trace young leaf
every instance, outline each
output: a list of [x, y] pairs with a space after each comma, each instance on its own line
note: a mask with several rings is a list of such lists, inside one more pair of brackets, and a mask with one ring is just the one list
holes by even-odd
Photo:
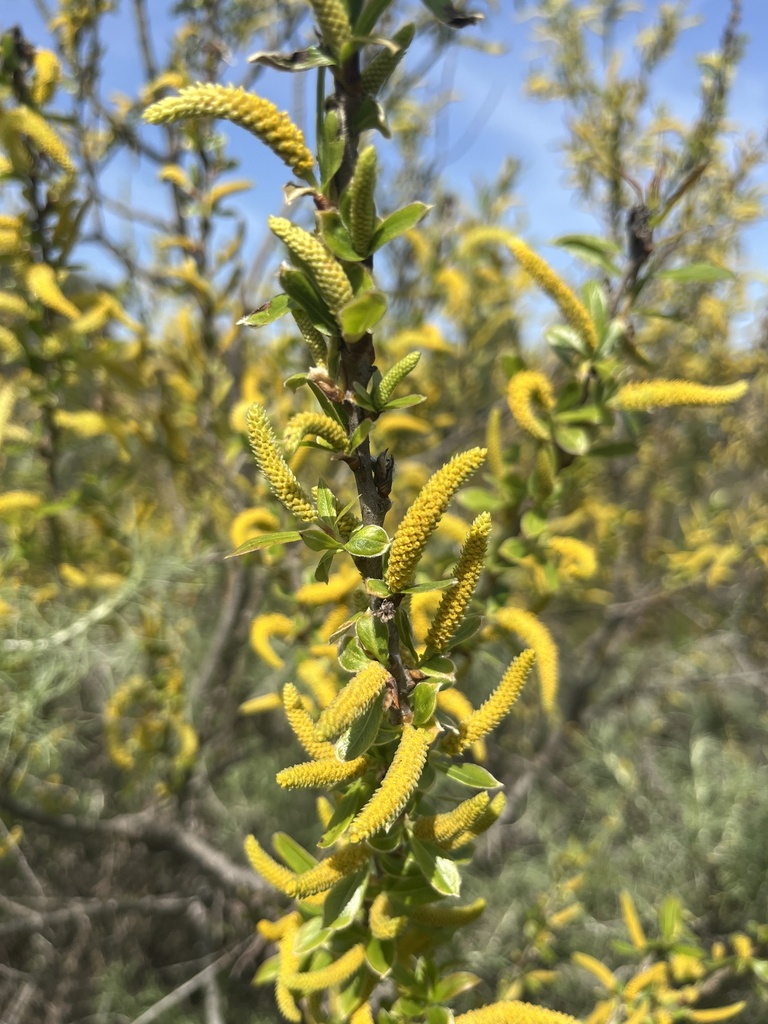
[[612, 259], [620, 254], [620, 247], [609, 240], [590, 235], [564, 235], [554, 240], [552, 244], [560, 247], [584, 261], [599, 267], [609, 276], [619, 277], [620, 271]]
[[336, 323], [327, 306], [305, 273], [301, 270], [284, 267], [280, 273], [280, 281], [286, 292], [299, 308], [305, 311], [316, 328], [326, 333], [335, 333], [338, 329]]
[[381, 977], [388, 975], [395, 961], [396, 953], [395, 941], [387, 940], [371, 939], [366, 948], [366, 961], [373, 972]]
[[452, 660], [442, 655], [433, 655], [419, 663], [419, 670], [429, 677], [447, 682], [451, 682], [455, 681], [455, 666]]
[[367, 438], [374, 424], [372, 419], [366, 417], [358, 426], [350, 438], [348, 448], [350, 452], [354, 452], [357, 447]]
[[277, 320], [289, 312], [289, 296], [283, 293], [274, 297], [251, 313], [237, 321], [238, 325], [260, 328]]
[[432, 717], [436, 707], [439, 684], [420, 682], [415, 688], [410, 698], [412, 711], [414, 716], [413, 721], [414, 726], [424, 726]]
[[358, 295], [339, 310], [339, 318], [346, 342], [356, 342], [366, 333], [372, 330], [386, 312], [387, 304], [385, 295], [376, 289]]
[[318, 862], [312, 855], [286, 833], [278, 832], [273, 836], [272, 843], [275, 852], [292, 871], [299, 873], [303, 873], [317, 866]]
[[314, 575], [315, 581], [322, 583], [328, 583], [330, 572], [335, 555], [335, 551], [326, 551], [322, 556], [315, 570]]
[[447, 777], [469, 788], [482, 789], [490, 789], [497, 788], [502, 785], [490, 772], [478, 765], [467, 762], [460, 764], [451, 764], [444, 768], [438, 765]]
[[365, 653], [356, 638], [351, 638], [339, 657], [339, 662], [342, 668], [351, 673], [356, 673], [362, 670], [370, 663], [370, 659]]
[[366, 752], [376, 739], [380, 727], [382, 716], [381, 701], [375, 701], [353, 724], [339, 739], [334, 746], [339, 760], [344, 761], [350, 761]]
[[380, 223], [374, 233], [371, 245], [372, 251], [376, 251], [389, 242], [416, 226], [426, 215], [432, 207], [420, 202], [415, 202], [391, 214]]
[[412, 836], [411, 843], [411, 851], [418, 866], [433, 889], [443, 895], [458, 896], [461, 888], [461, 877], [457, 866], [454, 861], [445, 856], [441, 848], [431, 843], [423, 842]]
[[347, 551], [354, 556], [361, 557], [374, 557], [382, 554], [389, 548], [390, 540], [386, 532], [382, 527], [372, 525], [361, 527], [354, 531], [344, 546]]
[[321, 530], [312, 528], [302, 532], [301, 538], [310, 550], [317, 551], [337, 551], [342, 549], [343, 545], [340, 541]]
[[385, 598], [389, 597], [390, 593], [389, 589], [384, 581], [378, 579], [370, 578], [365, 581], [365, 586], [368, 593], [374, 596]]
[[333, 931], [338, 931], [347, 927], [353, 922], [363, 903], [370, 873], [366, 867], [340, 880], [331, 890], [324, 901], [322, 920], [325, 927]]
[[324, 242], [333, 254], [341, 259], [353, 262], [357, 262], [364, 258], [355, 250], [348, 232], [342, 221], [340, 214], [336, 211], [324, 211], [318, 214], [318, 220]]
[[380, 619], [368, 614], [360, 618], [355, 625], [357, 636], [364, 650], [374, 659], [386, 663], [388, 656], [388, 634], [386, 625]]
[[256, 52], [247, 58], [248, 62], [262, 65], [277, 70], [291, 72], [298, 72], [333, 65], [334, 61], [331, 57], [321, 51], [318, 47], [311, 46], [291, 53], [269, 52]]
[[269, 533], [265, 534], [249, 539], [242, 544], [234, 551], [225, 556], [227, 558], [237, 557], [248, 553], [281, 544], [293, 542], [302, 539], [302, 534], [298, 531], [283, 531], [285, 532]]
[[319, 517], [327, 520], [334, 521], [336, 516], [336, 509], [334, 497], [324, 480], [320, 479], [317, 489], [316, 501], [319, 515]]
[[310, 919], [301, 926], [296, 934], [293, 945], [294, 951], [299, 955], [303, 955], [324, 944], [333, 933], [333, 929], [324, 926], [322, 917], [318, 916]]
[[439, 581], [432, 581], [414, 585], [403, 589], [402, 593], [412, 594], [425, 593], [445, 590], [454, 586], [457, 581], [453, 578]]
[[722, 280], [730, 280], [735, 278], [735, 274], [727, 268], [705, 263], [695, 263], [679, 268], [657, 272], [654, 276], [656, 278], [684, 282], [714, 282]]

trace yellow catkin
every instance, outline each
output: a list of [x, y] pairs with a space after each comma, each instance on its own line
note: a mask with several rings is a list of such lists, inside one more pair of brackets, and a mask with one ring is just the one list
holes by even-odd
[[624, 889], [620, 894], [620, 900], [622, 915], [628, 934], [633, 945], [639, 950], [645, 949], [647, 945], [647, 939], [639, 919], [631, 894]]
[[392, 761], [382, 781], [367, 803], [353, 820], [349, 828], [350, 842], [360, 843], [391, 824], [403, 810], [417, 785], [426, 761], [430, 740], [430, 733], [406, 723], [403, 728], [400, 740]]
[[22, 511], [28, 511], [37, 508], [42, 504], [42, 500], [41, 496], [31, 492], [16, 490], [0, 493], [0, 515]]
[[336, 959], [328, 966], [317, 970], [300, 973], [295, 973], [285, 977], [285, 983], [290, 989], [303, 993], [319, 992], [344, 983], [365, 963], [365, 947], [361, 944], [357, 944]]
[[350, 1019], [350, 1024], [374, 1024], [374, 1020], [372, 1010], [370, 1004], [366, 1002], [355, 1010]]
[[324, 368], [327, 364], [327, 344], [321, 332], [316, 329], [309, 316], [299, 308], [292, 310], [293, 317], [307, 345], [315, 365]]
[[250, 715], [259, 714], [282, 707], [282, 701], [278, 693], [268, 693], [248, 700], [242, 703], [238, 709], [238, 713], [244, 715]]
[[287, 894], [293, 898], [302, 899], [331, 889], [336, 883], [364, 866], [370, 858], [370, 851], [364, 848], [345, 847], [328, 857], [315, 867], [300, 875], [292, 875], [292, 880], [289, 884]]
[[274, 494], [287, 508], [304, 521], [312, 521], [316, 515], [316, 509], [292, 472], [287, 465], [278, 445], [273, 431], [263, 407], [255, 402], [250, 407], [246, 417], [248, 440], [259, 467], [269, 483]]
[[658, 407], [687, 406], [713, 406], [727, 404], [738, 400], [748, 391], [748, 382], [741, 380], [728, 385], [708, 385], [682, 380], [658, 380], [628, 383], [619, 389], [610, 404], [626, 410], [648, 411]]
[[258, 616], [251, 621], [250, 632], [250, 642], [253, 649], [266, 663], [275, 668], [281, 668], [284, 664], [283, 659], [275, 652], [270, 643], [271, 638], [275, 636], [282, 637], [290, 636], [294, 628], [294, 623], [292, 619], [280, 613], [272, 613]]
[[489, 829], [501, 816], [506, 805], [506, 798], [503, 792], [499, 792], [490, 802], [486, 809], [479, 815], [469, 829], [442, 845], [448, 850], [457, 850], [472, 842]]
[[283, 687], [283, 704], [286, 717], [291, 728], [299, 741], [309, 755], [315, 759], [334, 757], [334, 750], [331, 743], [317, 740], [315, 733], [315, 723], [305, 708], [301, 697], [295, 686], [289, 682]]
[[628, 1002], [632, 1002], [647, 987], [666, 983], [667, 975], [667, 965], [662, 962], [654, 964], [640, 972], [627, 982], [624, 989], [624, 994]]
[[455, 1024], [578, 1024], [577, 1020], [572, 1016], [528, 1003], [517, 1001], [503, 1001], [483, 1007], [455, 1017]]
[[496, 405], [490, 409], [486, 430], [486, 445], [488, 452], [488, 467], [493, 475], [499, 480], [503, 477], [506, 469], [503, 457], [503, 446], [501, 430], [502, 416], [502, 409]]
[[410, 585], [429, 538], [437, 526], [453, 495], [465, 480], [482, 465], [486, 455], [486, 448], [473, 448], [454, 457], [430, 477], [419, 493], [396, 530], [392, 543], [386, 577], [387, 584], [392, 592], [397, 592]]
[[316, 810], [319, 821], [323, 828], [327, 829], [334, 812], [334, 806], [327, 797], [321, 796], [316, 799]]
[[36, 50], [34, 58], [34, 77], [32, 87], [32, 100], [38, 106], [42, 106], [49, 101], [61, 77], [61, 68], [56, 54], [49, 50], [40, 48]]
[[599, 344], [595, 326], [586, 308], [576, 295], [560, 278], [549, 265], [520, 239], [501, 228], [493, 227], [480, 227], [466, 234], [462, 242], [462, 248], [466, 251], [488, 243], [505, 245], [522, 267], [542, 290], [546, 294], [554, 301], [565, 319], [582, 338], [591, 350], [595, 350]]
[[300, 920], [295, 919], [285, 931], [280, 941], [279, 948], [280, 965], [275, 987], [275, 996], [278, 1009], [282, 1016], [294, 1024], [300, 1024], [303, 1018], [302, 1014], [286, 983], [286, 979], [292, 976], [299, 969], [300, 960], [294, 950], [295, 937], [300, 925]]
[[0, 313], [21, 317], [29, 317], [32, 312], [23, 297], [9, 292], [4, 292], [0, 291]]
[[330, 637], [346, 622], [349, 616], [349, 609], [344, 605], [340, 604], [330, 610], [323, 622], [318, 628], [318, 636], [326, 643], [330, 642]]
[[249, 835], [246, 839], [244, 845], [245, 852], [252, 867], [266, 881], [281, 892], [287, 895], [293, 895], [291, 890], [297, 876], [291, 871], [274, 860], [261, 846], [253, 835]]
[[285, 112], [280, 112], [273, 103], [250, 93], [241, 87], [227, 86], [211, 83], [197, 83], [180, 90], [178, 96], [164, 98], [153, 104], [144, 113], [144, 120], [152, 124], [164, 124], [190, 118], [211, 117], [227, 120], [247, 130], [259, 138], [299, 176], [306, 177], [311, 174], [314, 160], [302, 133]]
[[520, 694], [536, 658], [535, 651], [526, 648], [512, 663], [496, 688], [481, 706], [471, 717], [460, 724], [458, 736], [450, 736], [445, 745], [451, 753], [458, 754], [478, 739], [484, 736], [497, 726], [508, 713]]
[[372, 763], [365, 755], [343, 763], [332, 757], [298, 764], [277, 772], [276, 780], [281, 787], [290, 789], [297, 788], [324, 788], [351, 781], [359, 777], [366, 772]]
[[555, 712], [559, 678], [559, 659], [558, 650], [550, 631], [537, 616], [521, 608], [503, 608], [496, 614], [496, 622], [500, 627], [514, 633], [535, 651], [541, 690], [542, 705], [548, 714]]
[[76, 320], [80, 315], [80, 311], [61, 291], [57, 282], [54, 269], [47, 264], [34, 264], [26, 269], [26, 283], [29, 290], [43, 305], [52, 310], [71, 320]]
[[457, 584], [444, 593], [426, 639], [427, 646], [439, 652], [447, 646], [464, 617], [483, 568], [491, 526], [491, 518], [488, 512], [483, 512], [473, 522], [467, 534], [458, 563], [452, 573]]
[[[449, 715], [459, 724], [473, 714], [474, 707], [465, 695], [453, 686], [452, 688], [445, 690], [441, 690], [438, 694], [437, 700], [438, 708]], [[487, 755], [485, 740], [479, 739], [471, 747], [473, 754], [478, 761], [483, 762]]]
[[539, 440], [548, 440], [551, 434], [550, 427], [540, 419], [533, 406], [533, 401], [537, 400], [546, 411], [551, 411], [555, 403], [552, 385], [545, 375], [537, 371], [520, 371], [510, 379], [507, 389], [507, 401], [511, 412], [518, 424], [532, 436]]
[[385, 941], [394, 939], [405, 930], [408, 924], [408, 915], [395, 915], [389, 897], [386, 893], [381, 893], [373, 900], [369, 914], [369, 927], [374, 938]]
[[21, 106], [2, 114], [2, 128], [21, 133], [29, 138], [40, 151], [60, 166], [64, 170], [69, 173], [74, 172], [75, 166], [63, 141], [43, 117], [26, 106]]
[[307, 435], [319, 436], [329, 444], [335, 451], [346, 451], [348, 440], [346, 432], [338, 422], [319, 412], [303, 412], [292, 417], [286, 427], [283, 437], [283, 444], [287, 455], [294, 453], [303, 439]]
[[435, 904], [429, 904], [414, 908], [411, 913], [411, 917], [414, 923], [436, 928], [449, 928], [454, 929], [470, 924], [482, 915], [486, 907], [485, 899], [480, 898], [470, 904], [457, 907]]
[[293, 911], [274, 922], [264, 919], [260, 920], [257, 924], [256, 928], [257, 932], [270, 942], [278, 942], [289, 931], [295, 931], [297, 927], [301, 925], [301, 917], [298, 911]]
[[490, 798], [487, 793], [483, 791], [462, 802], [450, 811], [436, 815], [420, 817], [415, 821], [413, 829], [414, 835], [418, 838], [442, 844], [449, 842], [471, 827], [489, 806]]
[[714, 1024], [717, 1022], [728, 1020], [741, 1013], [746, 1007], [746, 1001], [741, 1001], [723, 1007], [688, 1011], [688, 1019], [699, 1024]]
[[339, 689], [338, 681], [335, 675], [329, 668], [327, 660], [323, 659], [319, 660], [307, 659], [299, 663], [296, 671], [300, 682], [309, 690], [317, 706], [322, 709], [328, 706], [336, 695]]
[[382, 692], [390, 676], [388, 670], [378, 662], [372, 662], [359, 672], [347, 683], [321, 715], [316, 726], [316, 736], [321, 740], [327, 740], [341, 734], [359, 717], [364, 714]]
[[317, 236], [313, 235], [283, 218], [271, 216], [268, 222], [270, 230], [282, 240], [292, 254], [309, 269], [323, 298], [333, 313], [352, 299], [353, 294], [350, 282], [341, 266]]
[[576, 538], [571, 537], [553, 536], [548, 541], [548, 547], [560, 557], [560, 571], [566, 576], [576, 579], [590, 579], [597, 570], [597, 559], [594, 547]]
[[607, 966], [591, 955], [580, 952], [576, 952], [572, 954], [572, 959], [576, 964], [596, 977], [609, 992], [615, 991], [617, 983], [613, 974]]

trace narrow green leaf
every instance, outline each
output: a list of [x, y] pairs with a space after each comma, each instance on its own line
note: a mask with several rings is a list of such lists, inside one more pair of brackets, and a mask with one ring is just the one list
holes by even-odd
[[348, 450], [353, 453], [359, 445], [363, 443], [368, 436], [374, 424], [373, 420], [369, 418], [364, 418], [355, 430], [350, 438]]
[[280, 955], [275, 955], [262, 962], [258, 968], [252, 982], [253, 985], [258, 986], [269, 984], [274, 982], [278, 975], [280, 967]]
[[299, 72], [332, 65], [336, 62], [317, 47], [312, 46], [291, 53], [269, 52], [256, 52], [247, 58], [248, 62], [262, 65], [275, 70], [290, 72]]
[[412, 594], [425, 593], [439, 591], [443, 591], [454, 586], [457, 582], [455, 578], [438, 581], [433, 581], [417, 584], [403, 589], [402, 593]]
[[351, 638], [344, 648], [339, 658], [339, 662], [342, 668], [351, 673], [356, 673], [362, 670], [369, 664], [371, 659], [364, 652], [359, 642], [356, 638]]
[[290, 311], [288, 294], [280, 294], [258, 308], [253, 312], [237, 321], [238, 325], [259, 328], [271, 323], [284, 316]]
[[275, 852], [292, 871], [301, 874], [317, 866], [318, 860], [314, 857], [297, 842], [284, 832], [276, 832], [272, 839], [272, 845]]
[[381, 977], [388, 975], [394, 963], [396, 954], [396, 946], [394, 941], [386, 940], [372, 939], [368, 944], [366, 948], [366, 959], [368, 964], [373, 972]]
[[562, 248], [583, 261], [599, 267], [609, 276], [620, 277], [620, 271], [613, 258], [620, 254], [620, 247], [609, 240], [590, 235], [565, 235], [556, 239], [551, 243]]
[[337, 806], [325, 832], [318, 844], [319, 848], [324, 849], [333, 845], [340, 836], [344, 833], [355, 816], [371, 795], [371, 786], [358, 782], [349, 789]]
[[735, 279], [735, 274], [729, 269], [706, 263], [694, 263], [686, 266], [670, 270], [659, 271], [653, 275], [654, 278], [682, 282], [712, 282]]
[[371, 244], [371, 250], [376, 251], [389, 242], [415, 227], [426, 215], [432, 207], [420, 202], [415, 202], [391, 214], [380, 223], [374, 232]]
[[555, 421], [559, 423], [584, 423], [594, 425], [598, 425], [604, 422], [606, 418], [606, 410], [596, 405], [590, 404], [577, 408], [554, 414]]
[[469, 971], [460, 971], [445, 976], [438, 981], [433, 991], [433, 998], [439, 1002], [449, 1002], [459, 995], [476, 987], [481, 982], [481, 978]]
[[306, 312], [317, 329], [327, 333], [335, 333], [338, 329], [336, 323], [329, 309], [304, 272], [300, 270], [284, 267], [280, 273], [280, 281], [286, 292], [297, 306]]
[[493, 775], [484, 768], [469, 762], [459, 764], [451, 764], [444, 769], [445, 775], [449, 778], [469, 788], [482, 789], [490, 789], [497, 788], [502, 785]]
[[587, 454], [591, 457], [620, 457], [635, 454], [637, 451], [637, 443], [630, 441], [623, 441], [592, 447]]
[[335, 931], [343, 930], [353, 922], [363, 903], [370, 873], [366, 867], [342, 879], [331, 889], [323, 903], [323, 911], [322, 920], [325, 927]]
[[477, 632], [483, 620], [478, 616], [467, 616], [458, 627], [450, 641], [445, 645], [444, 650], [450, 650], [461, 645], [473, 636]]
[[302, 534], [298, 531], [285, 531], [281, 532], [264, 534], [247, 540], [234, 551], [225, 556], [227, 558], [237, 557], [248, 553], [281, 544], [293, 542], [302, 539]]
[[336, 515], [336, 511], [335, 500], [333, 494], [323, 479], [321, 478], [318, 483], [316, 499], [319, 516], [325, 519], [333, 521]]
[[314, 575], [315, 581], [322, 583], [328, 583], [330, 572], [335, 555], [335, 551], [327, 551], [322, 556], [315, 570]]
[[299, 929], [295, 937], [293, 947], [296, 954], [303, 955], [324, 944], [333, 933], [333, 928], [324, 927], [322, 916], [316, 916], [305, 922]]
[[384, 553], [390, 545], [390, 540], [385, 530], [381, 526], [370, 525], [361, 527], [354, 531], [344, 546], [347, 551], [354, 556], [361, 557], [375, 557]]
[[461, 877], [457, 866], [454, 861], [445, 856], [441, 848], [431, 843], [423, 842], [412, 836], [411, 841], [411, 853], [426, 879], [435, 891], [447, 896], [458, 896], [461, 888]]
[[375, 701], [337, 741], [334, 746], [338, 758], [342, 761], [350, 761], [366, 752], [376, 739], [380, 728], [382, 716], [381, 701]]
[[336, 551], [341, 550], [343, 546], [341, 542], [335, 538], [330, 536], [321, 529], [311, 528], [302, 532], [301, 537], [307, 547], [314, 551]]
[[356, 402], [364, 408], [372, 412], [378, 412], [371, 395], [359, 382], [355, 381], [353, 386], [354, 388]]
[[388, 402], [382, 407], [382, 411], [397, 409], [408, 408], [420, 404], [426, 400], [426, 396], [419, 394], [413, 394], [393, 399]]
[[348, 232], [342, 221], [340, 214], [335, 209], [318, 213], [318, 219], [323, 240], [333, 254], [341, 259], [352, 262], [357, 262], [364, 258], [355, 250]]
[[387, 310], [386, 298], [383, 292], [374, 289], [358, 295], [339, 310], [338, 314], [345, 340], [349, 342], [355, 342], [375, 327]]
[[455, 679], [455, 664], [451, 659], [442, 655], [436, 655], [434, 654], [419, 663], [419, 670], [429, 677], [447, 682], [453, 682]]

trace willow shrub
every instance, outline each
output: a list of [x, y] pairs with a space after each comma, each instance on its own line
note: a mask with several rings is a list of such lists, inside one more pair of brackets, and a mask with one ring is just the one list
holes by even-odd
[[[313, 586], [334, 583], [334, 607], [307, 648], [300, 688], [289, 681], [281, 692], [284, 715], [309, 759], [280, 770], [276, 782], [285, 789], [318, 789], [318, 857], [281, 832], [272, 838], [276, 861], [253, 834], [244, 845], [253, 868], [293, 903], [278, 921], [262, 920], [257, 928], [278, 950], [257, 972], [257, 983], [274, 982], [278, 1009], [289, 1021], [400, 1021], [413, 1019], [445, 1024], [454, 1018], [450, 1003], [480, 981], [467, 971], [442, 972], [439, 947], [482, 914], [485, 902], [460, 903], [462, 869], [472, 858], [474, 841], [500, 818], [506, 801], [497, 781], [480, 763], [485, 736], [504, 722], [536, 664], [543, 708], [557, 720], [558, 653], [550, 632], [521, 595], [499, 607], [491, 596], [483, 608], [474, 596], [491, 537], [492, 517], [482, 510], [468, 529], [450, 579], [431, 579], [424, 553], [454, 494], [490, 460], [492, 472], [502, 466], [497, 412], [489, 423], [488, 446], [460, 450], [426, 481], [394, 530], [384, 527], [397, 488], [396, 453], [375, 450], [376, 424], [423, 398], [406, 390], [420, 353], [412, 351], [392, 364], [378, 327], [389, 301], [374, 279], [374, 254], [427, 217], [430, 207], [419, 201], [381, 217], [376, 202], [377, 150], [361, 138], [371, 131], [389, 134], [381, 94], [415, 34], [409, 24], [385, 41], [376, 29], [389, 3], [310, 0], [320, 43], [296, 55], [269, 55], [268, 61], [290, 71], [318, 70], [317, 153], [313, 155], [300, 129], [270, 103], [244, 90], [209, 83], [192, 85], [149, 106], [144, 119], [156, 125], [196, 118], [224, 118], [256, 135], [303, 181], [286, 189], [291, 202], [316, 208], [313, 232], [281, 216], [268, 221], [288, 258], [278, 273], [283, 291], [246, 319], [256, 329], [290, 315], [307, 343], [309, 366], [284, 382], [290, 390], [313, 401], [276, 430], [267, 409], [255, 402], [247, 413], [248, 440], [260, 470], [278, 501], [299, 521], [294, 529], [262, 533], [240, 545], [237, 556], [300, 542], [318, 555]], [[557, 378], [513, 365], [506, 396], [509, 414], [536, 445], [536, 471], [529, 484], [532, 508], [521, 529], [534, 536], [537, 512], [558, 489], [560, 476], [574, 461], [591, 454], [626, 454], [649, 422], [641, 415], [658, 407], [733, 403], [747, 391], [744, 381], [704, 384], [686, 380], [633, 379], [628, 315], [650, 252], [649, 209], [636, 211], [625, 273], [612, 296], [599, 281], [589, 281], [579, 296], [521, 239], [498, 227], [477, 227], [461, 239], [465, 255], [504, 250], [552, 301], [564, 321], [548, 337], [563, 366]], [[645, 965], [623, 996], [598, 1003], [591, 1019], [598, 1021], [629, 1007], [632, 1021], [723, 1020], [739, 1012], [743, 1004], [692, 1010], [707, 970], [694, 955], [694, 969], [673, 978], [664, 959]], [[485, 642], [489, 629], [516, 637], [523, 647], [481, 705], [462, 686], [462, 669]], [[510, 998], [457, 1016], [465, 1024], [565, 1024], [569, 1015]], [[297, 452], [306, 446], [324, 453], [335, 481], [335, 462], [347, 465], [355, 497], [324, 480], [302, 481]], [[578, 579], [594, 572], [594, 551], [575, 537], [555, 536], [549, 546]], [[280, 664], [269, 639], [292, 634], [290, 618], [268, 613], [254, 621], [251, 643], [271, 664]], [[445, 0], [424, 0], [438, 18], [458, 29], [476, 21]], [[630, 897], [623, 895], [625, 918], [634, 949], [651, 952]], [[617, 982], [608, 968], [582, 953], [577, 961], [615, 994]], [[617, 260], [616, 248], [592, 239], [597, 263]], [[365, 594], [365, 606], [353, 612], [344, 601], [354, 586]], [[313, 659], [331, 657], [325, 667], [313, 672]], [[269, 699], [255, 702], [252, 711], [274, 706]], [[690, 269], [708, 280], [712, 267]], [[427, 606], [417, 596], [436, 595]]]

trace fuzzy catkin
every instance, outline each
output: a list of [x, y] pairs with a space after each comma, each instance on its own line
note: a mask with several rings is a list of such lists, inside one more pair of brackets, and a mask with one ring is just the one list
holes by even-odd
[[269, 101], [248, 92], [244, 88], [210, 83], [197, 83], [181, 89], [177, 96], [164, 98], [149, 106], [144, 113], [144, 120], [152, 124], [164, 124], [191, 118], [209, 117], [227, 120], [249, 131], [262, 141], [300, 177], [311, 175], [314, 159], [306, 144], [302, 133], [285, 112], [281, 112]]
[[522, 371], [515, 374], [510, 380], [507, 387], [507, 401], [511, 412], [518, 424], [532, 436], [539, 440], [549, 440], [551, 433], [550, 428], [537, 414], [533, 405], [534, 399], [538, 401], [548, 413], [553, 409], [555, 402], [552, 386], [547, 377], [538, 371]]
[[413, 833], [417, 838], [442, 844], [449, 842], [464, 831], [469, 830], [488, 807], [491, 801], [487, 793], [483, 791], [462, 802], [450, 811], [436, 815], [419, 817], [414, 824]]
[[321, 437], [336, 451], [346, 451], [348, 440], [346, 432], [342, 426], [335, 420], [321, 412], [307, 411], [294, 415], [286, 426], [283, 437], [283, 444], [287, 455], [292, 455], [306, 435], [312, 435]]
[[557, 646], [551, 633], [542, 621], [532, 613], [522, 608], [508, 607], [499, 610], [496, 615], [496, 624], [502, 628], [516, 634], [535, 652], [538, 676], [540, 681], [542, 706], [549, 715], [555, 711], [559, 681], [559, 656]]
[[289, 682], [283, 687], [283, 705], [286, 718], [292, 730], [302, 746], [311, 757], [317, 760], [335, 756], [333, 747], [331, 743], [318, 740], [315, 734], [315, 724], [305, 707], [299, 692], [293, 684]]
[[318, 238], [284, 218], [271, 216], [268, 221], [269, 228], [286, 246], [295, 258], [305, 265], [311, 273], [323, 298], [333, 313], [352, 299], [353, 294], [351, 285], [342, 267]]
[[341, 0], [309, 0], [322, 35], [323, 41], [334, 56], [339, 57], [344, 46], [350, 39], [352, 30], [347, 12]]
[[322, 892], [331, 888], [340, 880], [361, 868], [370, 858], [370, 851], [362, 847], [346, 847], [331, 855], [315, 867], [300, 875], [293, 875], [286, 894], [300, 900]]
[[420, 360], [420, 352], [411, 352], [396, 363], [382, 378], [376, 390], [375, 395], [378, 407], [382, 407], [388, 403], [395, 389], [409, 373], [413, 370]]
[[257, 403], [253, 403], [249, 409], [246, 418], [249, 443], [261, 471], [266, 478], [274, 494], [287, 508], [304, 521], [312, 521], [316, 515], [316, 510], [293, 473], [288, 467], [278, 446], [277, 441], [264, 409]]
[[375, 210], [374, 197], [377, 173], [376, 150], [374, 146], [368, 146], [359, 153], [353, 177], [348, 187], [350, 234], [354, 248], [360, 256], [366, 256], [369, 250], [375, 222]]
[[438, 904], [427, 904], [414, 908], [412, 912], [412, 919], [414, 923], [436, 928], [448, 928], [455, 929], [470, 924], [479, 918], [486, 909], [486, 899], [480, 898], [469, 904], [457, 907]]
[[369, 800], [353, 820], [349, 828], [349, 838], [352, 843], [360, 843], [391, 824], [403, 810], [417, 785], [426, 761], [431, 735], [425, 730], [405, 723], [400, 740], [391, 763], [382, 781]]
[[482, 705], [467, 719], [460, 724], [459, 735], [450, 737], [446, 743], [446, 748], [453, 754], [457, 754], [488, 733], [497, 726], [508, 713], [520, 694], [536, 658], [535, 651], [526, 648], [512, 663], [496, 688]]
[[346, 762], [338, 761], [335, 756], [298, 764], [282, 770], [276, 774], [276, 780], [281, 787], [290, 789], [297, 788], [325, 788], [356, 779], [365, 773], [372, 763], [368, 757], [362, 756]]
[[26, 270], [26, 283], [27, 287], [45, 307], [54, 311], [70, 320], [76, 320], [80, 315], [80, 311], [61, 291], [57, 282], [54, 268], [44, 263], [30, 265]]
[[365, 947], [361, 944], [357, 944], [345, 952], [326, 967], [317, 970], [287, 975], [284, 980], [287, 987], [293, 990], [303, 993], [319, 992], [345, 982], [362, 966], [365, 960]]
[[250, 641], [252, 649], [268, 664], [275, 669], [284, 666], [284, 661], [274, 650], [271, 646], [270, 641], [273, 636], [288, 637], [294, 630], [294, 621], [281, 613], [263, 614], [253, 619], [250, 628]]
[[479, 1008], [460, 1015], [455, 1018], [455, 1024], [579, 1024], [575, 1017], [539, 1006], [519, 1001], [502, 1001]]
[[414, 37], [414, 25], [406, 25], [393, 35], [392, 40], [400, 49], [397, 53], [393, 53], [389, 48], [384, 47], [375, 55], [362, 71], [361, 78], [361, 86], [364, 93], [375, 95], [392, 75]]
[[324, 368], [327, 364], [327, 344], [323, 335], [314, 326], [310, 318], [304, 310], [296, 308], [292, 312], [293, 317], [302, 335], [309, 350], [315, 365]]
[[388, 670], [378, 662], [371, 662], [347, 683], [321, 715], [316, 726], [316, 737], [321, 740], [327, 740], [340, 735], [358, 718], [366, 712], [383, 690], [390, 676]]
[[394, 594], [410, 585], [429, 538], [436, 528], [454, 493], [469, 475], [479, 468], [486, 456], [486, 448], [473, 448], [456, 456], [434, 473], [421, 490], [398, 527], [392, 542], [385, 583]]
[[689, 406], [715, 406], [737, 401], [748, 391], [748, 382], [741, 380], [728, 385], [707, 385], [684, 380], [657, 380], [628, 383], [619, 389], [611, 404], [625, 410], [647, 411], [658, 407]]
[[74, 173], [75, 166], [64, 142], [43, 117], [26, 106], [20, 106], [0, 114], [0, 126], [4, 130], [21, 133], [31, 140], [40, 152], [46, 155], [68, 173]]
[[249, 835], [246, 839], [244, 844], [245, 852], [253, 869], [275, 888], [287, 895], [292, 895], [291, 889], [296, 877], [294, 873], [287, 868], [277, 863], [261, 846], [253, 835]]
[[456, 579], [456, 584], [444, 593], [426, 639], [427, 646], [438, 652], [444, 650], [453, 637], [466, 612], [483, 568], [491, 526], [491, 519], [489, 513], [483, 511], [473, 522], [467, 534], [458, 563], [452, 574]]

